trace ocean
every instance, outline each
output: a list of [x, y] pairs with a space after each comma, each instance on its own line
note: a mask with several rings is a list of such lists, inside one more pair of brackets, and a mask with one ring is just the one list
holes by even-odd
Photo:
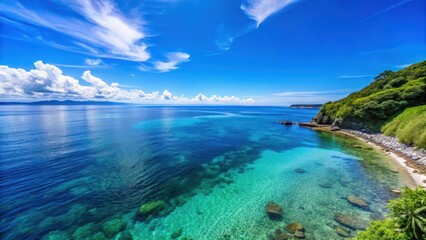
[[[0, 105], [0, 196], [1, 206], [0, 234], [3, 239], [254, 239], [267, 239], [290, 223], [304, 224], [306, 239], [342, 239], [336, 232], [336, 227], [341, 227], [335, 220], [336, 213], [347, 214], [366, 221], [382, 218], [386, 213], [386, 201], [395, 197], [390, 190], [412, 184], [407, 174], [381, 153], [354, 139], [300, 127], [280, 125], [277, 121], [309, 121], [319, 110], [278, 107], [202, 106], [79, 105], [68, 106]], [[272, 201], [283, 207], [282, 220], [270, 219], [265, 212], [265, 205]], [[141, 205], [161, 202], [161, 207], [154, 213], [142, 216], [138, 212]], [[360, 208], [346, 201], [348, 194], [363, 198], [369, 205], [368, 209]], [[355, 229], [344, 229], [354, 237]]]

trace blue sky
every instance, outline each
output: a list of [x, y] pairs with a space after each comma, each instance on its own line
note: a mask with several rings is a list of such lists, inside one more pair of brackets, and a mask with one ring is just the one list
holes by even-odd
[[422, 0], [378, 0], [374, 1], [306, 0], [186, 0], [98, 1], [94, 0], [24, 1], [2, 0], [0, 4], [1, 41], [0, 56], [0, 101], [53, 99], [102, 100], [147, 103], [226, 104], [286, 105], [296, 103], [319, 103], [338, 99], [369, 84], [376, 75], [386, 69], [395, 71], [413, 63], [426, 59], [426, 2]]

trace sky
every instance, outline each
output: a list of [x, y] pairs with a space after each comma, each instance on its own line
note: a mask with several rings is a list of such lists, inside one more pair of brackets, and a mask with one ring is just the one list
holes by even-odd
[[91, 100], [129, 102], [147, 104], [223, 104], [274, 105], [283, 106], [300, 103], [322, 103], [339, 99], [366, 86], [373, 81], [374, 77], [384, 70], [396, 71], [417, 62], [426, 60], [426, 0], [380, 0], [370, 1], [348, 0], [234, 0], [102, 0], [23, 0], [19, 1], [1, 0], [0, 8], [0, 101], [77, 100]]

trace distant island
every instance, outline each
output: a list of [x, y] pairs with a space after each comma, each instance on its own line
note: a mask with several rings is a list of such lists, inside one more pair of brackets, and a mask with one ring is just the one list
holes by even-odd
[[318, 109], [322, 107], [324, 105], [322, 104], [293, 104], [288, 108], [296, 108], [311, 109]]
[[62, 101], [56, 100], [48, 100], [50, 101], [46, 101], [26, 102], [0, 102], [0, 105], [123, 105], [128, 103], [111, 102], [105, 101], [80, 101], [66, 100]]

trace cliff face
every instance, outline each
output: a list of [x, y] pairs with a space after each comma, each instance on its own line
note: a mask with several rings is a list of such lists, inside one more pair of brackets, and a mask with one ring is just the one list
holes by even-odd
[[355, 129], [359, 130], [364, 129], [378, 131], [382, 126], [407, 108], [426, 104], [426, 60], [396, 72], [389, 71], [385, 71], [377, 76], [371, 84], [358, 92], [352, 93], [347, 97], [338, 101], [326, 103], [312, 121], [319, 124], [333, 124], [344, 128]]

